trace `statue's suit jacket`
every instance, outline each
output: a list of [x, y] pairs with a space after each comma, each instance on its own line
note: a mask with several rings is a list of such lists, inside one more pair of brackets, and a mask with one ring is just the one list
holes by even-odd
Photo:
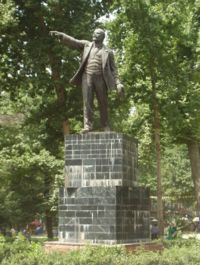
[[[83, 51], [81, 63], [78, 70], [77, 71], [70, 81], [70, 83], [75, 84], [73, 85], [81, 86], [82, 82], [82, 76], [84, 72], [85, 66], [86, 65], [89, 54], [94, 44], [94, 42], [90, 42], [86, 40], [78, 40], [68, 35], [64, 34], [62, 36], [62, 40], [66, 45], [71, 47], [74, 48], [79, 49]], [[117, 70], [114, 59], [114, 55], [112, 51], [105, 46], [103, 44], [102, 51], [102, 67], [103, 77], [105, 81], [106, 85], [109, 91], [110, 90], [115, 89], [117, 84], [120, 83], [118, 76]]]

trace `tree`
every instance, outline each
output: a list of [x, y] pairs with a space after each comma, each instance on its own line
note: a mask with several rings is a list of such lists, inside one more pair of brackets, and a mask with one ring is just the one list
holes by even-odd
[[[52, 193], [54, 192], [56, 175], [59, 174], [63, 158], [63, 133], [62, 126], [65, 134], [68, 129], [68, 124], [70, 119], [72, 126], [72, 130], [77, 130], [82, 119], [82, 112], [80, 106], [82, 106], [81, 92], [75, 88], [73, 88], [67, 83], [78, 64], [78, 59], [76, 51], [72, 51], [60, 45], [49, 36], [49, 31], [56, 29], [81, 38], [87, 39], [94, 28], [98, 24], [97, 19], [107, 12], [108, 1], [71, 1], [67, 0], [61, 1], [54, 0], [44, 1], [22, 1], [14, 0], [13, 4], [15, 8], [12, 17], [18, 22], [10, 28], [6, 27], [2, 28], [1, 48], [3, 56], [1, 62], [1, 68], [2, 78], [0, 78], [2, 93], [8, 98], [7, 102], [13, 102], [6, 107], [2, 100], [0, 105], [4, 105], [3, 112], [4, 114], [19, 112], [24, 114], [25, 122], [23, 126], [18, 129], [13, 130], [12, 140], [13, 151], [10, 145], [6, 148], [4, 139], [2, 137], [2, 145], [1, 156], [2, 162], [5, 162], [4, 158], [6, 157], [7, 161], [5, 168], [2, 173], [2, 178], [6, 175], [8, 180], [5, 184], [4, 192], [8, 192], [12, 185], [15, 187], [14, 197], [9, 197], [10, 201], [14, 202], [15, 196], [19, 196], [15, 203], [16, 209], [20, 209], [21, 213], [29, 212], [23, 203], [21, 194], [25, 194], [23, 187], [16, 189], [19, 179], [23, 180], [28, 186], [31, 182], [33, 186], [33, 197], [30, 196], [28, 200], [31, 206], [33, 215], [39, 208], [46, 212], [46, 225], [48, 233], [48, 237], [52, 237], [52, 220], [53, 216], [52, 207]], [[30, 202], [36, 200], [36, 209]], [[43, 198], [39, 199], [36, 194], [42, 194]], [[13, 141], [20, 141], [20, 144]], [[5, 127], [1, 130], [6, 131]]]
[[197, 205], [197, 211], [200, 211], [200, 156], [199, 152], [200, 128], [199, 120], [200, 110], [200, 106], [199, 101], [200, 97], [199, 74], [198, 76], [199, 66], [199, 47], [200, 43], [199, 34], [199, 10], [200, 6], [198, 1], [185, 1], [175, 5], [176, 9], [174, 12], [179, 12], [179, 19], [177, 22], [176, 31], [172, 31], [174, 42], [174, 52], [172, 55], [174, 66], [174, 74], [171, 81], [172, 85], [168, 95], [172, 106], [166, 105], [166, 111], [169, 112], [169, 107], [174, 112], [170, 111], [171, 115], [168, 115], [168, 120], [171, 129], [170, 132], [176, 141], [187, 145], [190, 160], [192, 176], [195, 190]]
[[[161, 161], [161, 150], [160, 137], [162, 140], [162, 129], [166, 130], [171, 136], [171, 142], [180, 142], [180, 139], [185, 139], [182, 143], [187, 144], [186, 138], [189, 135], [196, 135], [199, 130], [198, 119], [194, 119], [194, 109], [190, 108], [195, 103], [195, 114], [198, 115], [199, 105], [199, 96], [197, 90], [198, 84], [193, 77], [197, 77], [196, 73], [192, 74], [191, 72], [197, 64], [198, 31], [197, 27], [198, 7], [197, 1], [158, 1], [151, 1], [147, 0], [139, 1], [116, 1], [113, 6], [115, 15], [115, 19], [110, 25], [111, 31], [116, 33], [112, 37], [112, 42], [117, 44], [116, 47], [118, 51], [121, 49], [121, 60], [125, 61], [122, 66], [122, 70], [127, 87], [130, 87], [128, 94], [133, 102], [137, 102], [137, 105], [147, 106], [148, 110], [148, 114], [146, 118], [151, 126], [156, 148], [158, 209], [158, 216], [160, 220], [160, 226], [162, 229], [162, 214]], [[199, 192], [199, 183], [197, 175], [199, 162], [197, 156], [196, 161], [192, 160], [193, 175], [196, 175], [194, 185]], [[191, 54], [192, 49], [193, 55], [189, 60], [187, 53]], [[184, 115], [188, 116], [189, 120], [189, 124], [184, 117]], [[190, 158], [195, 157], [191, 153], [189, 148]], [[197, 201], [199, 201], [198, 192], [196, 192]], [[183, 83], [190, 79], [186, 86]], [[196, 125], [192, 127], [192, 122]]]
[[[112, 27], [112, 32], [120, 23], [121, 25], [119, 34], [125, 38], [123, 44], [125, 48], [124, 51], [125, 53], [126, 67], [123, 71], [125, 73], [125, 79], [130, 87], [134, 87], [135, 91], [134, 98], [140, 99], [144, 104], [148, 104], [151, 115], [151, 121], [154, 137], [156, 152], [156, 164], [158, 207], [158, 218], [160, 222], [160, 230], [163, 231], [163, 218], [162, 199], [161, 168], [160, 163], [161, 159], [160, 134], [161, 127], [160, 126], [160, 99], [159, 94], [162, 89], [163, 84], [160, 81], [161, 76], [160, 65], [164, 59], [162, 55], [164, 47], [160, 43], [161, 36], [159, 34], [162, 24], [160, 25], [161, 17], [154, 17], [153, 5], [144, 1], [134, 1], [130, 2], [120, 1], [120, 8], [118, 5], [119, 1], [116, 1], [118, 15]], [[129, 91], [131, 97], [133, 97], [133, 93]]]

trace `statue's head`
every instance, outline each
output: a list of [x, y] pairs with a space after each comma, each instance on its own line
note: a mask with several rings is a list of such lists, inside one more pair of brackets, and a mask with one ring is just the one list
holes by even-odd
[[105, 37], [105, 31], [103, 29], [99, 28], [97, 28], [96, 30], [95, 28], [93, 35], [92, 40], [97, 43], [102, 43]]

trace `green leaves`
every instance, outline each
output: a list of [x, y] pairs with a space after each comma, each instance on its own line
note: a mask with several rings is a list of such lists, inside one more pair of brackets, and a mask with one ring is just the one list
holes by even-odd
[[[58, 173], [62, 174], [63, 164], [63, 160], [60, 160], [51, 155], [49, 151], [45, 150], [37, 139], [32, 138], [27, 132], [21, 132], [22, 128], [17, 129], [16, 127], [14, 128], [1, 128], [0, 141], [1, 145], [0, 162], [3, 167], [1, 167], [0, 176], [1, 182], [0, 199], [2, 207], [0, 210], [0, 219], [4, 220], [5, 217], [7, 223], [13, 224], [20, 223], [26, 223], [32, 220], [36, 214], [42, 215], [46, 207], [53, 207], [46, 204], [46, 201], [52, 196], [46, 195], [46, 189], [48, 188], [53, 194], [53, 190], [58, 188], [54, 186], [54, 178]], [[47, 188], [45, 179], [47, 175], [50, 182]], [[5, 138], [7, 134], [10, 138]]]
[[[113, 7], [115, 10], [115, 18], [107, 25], [110, 29], [110, 39], [113, 46], [119, 51], [120, 71], [126, 87], [127, 100], [129, 103], [129, 110], [134, 107], [136, 111], [133, 113], [129, 112], [129, 117], [124, 122], [123, 130], [135, 136], [139, 139], [139, 152], [140, 178], [141, 182], [151, 187], [152, 192], [156, 192], [156, 179], [155, 174], [156, 170], [153, 132], [154, 107], [156, 102], [158, 110], [160, 114], [161, 130], [163, 184], [165, 195], [175, 196], [178, 199], [192, 193], [193, 187], [190, 177], [189, 162], [185, 148], [185, 145], [175, 147], [172, 143], [180, 143], [185, 144], [190, 139], [195, 139], [200, 140], [200, 126], [199, 122], [200, 112], [199, 76], [197, 73], [199, 57], [199, 33], [198, 20], [199, 6], [198, 1], [175, 1], [171, 0], [163, 1], [153, 1], [137, 0], [131, 1], [115, 0]], [[178, 160], [181, 158], [182, 163]]]
[[0, 59], [0, 114], [15, 117], [16, 112], [23, 116], [23, 123], [8, 123], [0, 128], [0, 161], [1, 165], [0, 178], [2, 185], [0, 192], [0, 221], [15, 224], [27, 222], [37, 215], [44, 217], [45, 211], [49, 212], [49, 217], [56, 210], [58, 186], [63, 185], [63, 169], [64, 165], [63, 156], [64, 149], [62, 125], [67, 120], [71, 120], [71, 131], [80, 130], [82, 119], [82, 97], [80, 89], [72, 87], [68, 83], [78, 66], [80, 53], [71, 50], [52, 39], [49, 35], [49, 30], [60, 30], [80, 39], [90, 39], [93, 29], [100, 24], [97, 19], [106, 13], [110, 4], [106, 1], [65, 0], [61, 1], [52, 0], [44, 1], [35, 1], [31, 0], [23, 1], [6, 1], [6, 4], [0, 4], [0, 47], [2, 55]]
[[16, 19], [13, 17], [14, 13], [15, 10], [13, 1], [12, 0], [8, 0], [8, 1], [5, 2], [7, 3], [0, 3], [0, 30], [1, 32], [3, 28], [7, 27], [12, 24], [16, 22]]

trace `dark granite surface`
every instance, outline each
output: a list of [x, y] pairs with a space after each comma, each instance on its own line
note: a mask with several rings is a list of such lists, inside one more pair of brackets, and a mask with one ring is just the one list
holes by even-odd
[[136, 187], [129, 188], [127, 187], [84, 187], [80, 188], [74, 189], [72, 194], [71, 188], [61, 188], [60, 192], [59, 217], [59, 236], [61, 240], [68, 242], [78, 242], [109, 243], [127, 243], [147, 239], [149, 238], [149, 208], [150, 204], [149, 195], [149, 191], [142, 188]]
[[130, 138], [119, 133], [111, 132], [107, 133], [94, 133], [78, 135], [70, 135], [66, 137], [65, 144], [65, 187], [71, 187], [96, 186], [132, 186], [137, 180], [137, 141]]
[[65, 187], [60, 189], [59, 204], [59, 239], [61, 242], [78, 243], [84, 243], [88, 242], [95, 243], [117, 244], [144, 241], [149, 239], [149, 223], [150, 203], [149, 190], [137, 186], [137, 141], [120, 133], [112, 132], [92, 133], [76, 135], [68, 135], [65, 140]]

